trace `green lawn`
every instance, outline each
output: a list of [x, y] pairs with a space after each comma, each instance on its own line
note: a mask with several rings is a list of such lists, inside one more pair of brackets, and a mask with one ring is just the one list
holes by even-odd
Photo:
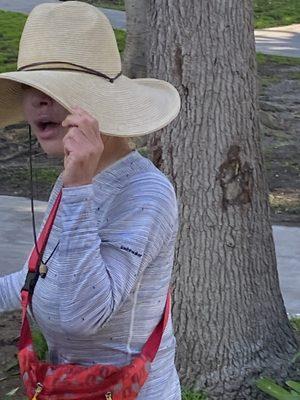
[[260, 29], [270, 27], [289, 25], [291, 24], [300, 23], [300, 0], [254, 0], [255, 29]]
[[183, 389], [182, 392], [182, 400], [206, 400], [207, 398], [207, 397], [204, 393], [198, 392], [198, 393]]
[[105, 8], [113, 9], [123, 11], [125, 11], [125, 5], [124, 0], [80, 0], [86, 2], [95, 6]]
[[290, 57], [275, 55], [264, 54], [259, 52], [256, 53], [257, 62], [260, 64], [270, 63], [274, 63], [284, 65], [300, 65], [300, 57]]
[[16, 69], [16, 63], [18, 52], [18, 48], [21, 35], [26, 19], [25, 15], [20, 13], [8, 12], [0, 10], [0, 72], [4, 72], [11, 71]]

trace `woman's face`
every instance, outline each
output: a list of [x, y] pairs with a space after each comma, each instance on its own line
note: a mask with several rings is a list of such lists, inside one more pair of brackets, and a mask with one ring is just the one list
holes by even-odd
[[[49, 155], [64, 157], [64, 148], [62, 139], [68, 131], [69, 127], [62, 127], [61, 123], [70, 112], [53, 99], [46, 94], [30, 86], [22, 84], [23, 96], [22, 105], [25, 118], [30, 125], [33, 133], [36, 137], [44, 151]], [[51, 124], [47, 124], [47, 122], [52, 122]]]

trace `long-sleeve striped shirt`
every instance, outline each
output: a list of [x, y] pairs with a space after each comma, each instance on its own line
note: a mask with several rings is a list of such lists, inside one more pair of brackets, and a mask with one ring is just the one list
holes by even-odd
[[[32, 300], [32, 310], [34, 318], [47, 340], [49, 351], [48, 361], [55, 363], [78, 363], [83, 365], [104, 364], [126, 365], [140, 352], [143, 345], [161, 318], [164, 308], [172, 271], [175, 244], [178, 228], [178, 208], [174, 187], [165, 175], [147, 158], [141, 155], [136, 149], [95, 175], [91, 184], [74, 187], [62, 188], [62, 173], [57, 179], [50, 196], [41, 229], [61, 188], [62, 197], [43, 257], [45, 262], [59, 240], [59, 245], [48, 263], [47, 278], [38, 280]], [[177, 372], [174, 363], [174, 358], [176, 343], [170, 314], [159, 350], [151, 366], [149, 377], [140, 392], [137, 400], [156, 400], [161, 397], [167, 400], [181, 400], [181, 391]], [[28, 265], [29, 255], [21, 271], [0, 278], [0, 312], [20, 308], [20, 290], [24, 283]]]

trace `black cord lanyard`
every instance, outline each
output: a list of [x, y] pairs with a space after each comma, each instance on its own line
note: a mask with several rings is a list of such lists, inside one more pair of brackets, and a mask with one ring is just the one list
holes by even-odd
[[30, 156], [29, 160], [30, 168], [30, 180], [31, 186], [30, 184], [31, 192], [31, 204], [32, 222], [34, 238], [35, 247], [40, 259], [40, 265], [39, 270], [41, 278], [45, 278], [47, 273], [48, 268], [47, 265], [48, 261], [50, 260], [56, 249], [59, 243], [59, 240], [58, 242], [54, 248], [52, 252], [48, 258], [45, 262], [42, 259], [43, 254], [40, 253], [37, 244], [36, 234], [35, 221], [34, 211], [33, 196], [33, 184], [32, 163], [32, 145], [31, 132], [31, 128], [29, 124], [29, 142]]

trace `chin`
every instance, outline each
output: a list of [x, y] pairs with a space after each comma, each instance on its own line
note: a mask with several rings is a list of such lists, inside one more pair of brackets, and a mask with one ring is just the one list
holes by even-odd
[[45, 153], [49, 156], [59, 158], [63, 158], [64, 156], [64, 150], [56, 143], [50, 144], [52, 143], [43, 143], [43, 141], [39, 141], [40, 145]]
[[39, 135], [35, 135], [37, 140], [39, 143], [39, 145], [42, 149], [48, 156], [60, 158], [64, 157], [64, 149], [63, 142], [60, 140], [56, 139], [51, 139], [43, 140], [45, 139], [39, 137]]

